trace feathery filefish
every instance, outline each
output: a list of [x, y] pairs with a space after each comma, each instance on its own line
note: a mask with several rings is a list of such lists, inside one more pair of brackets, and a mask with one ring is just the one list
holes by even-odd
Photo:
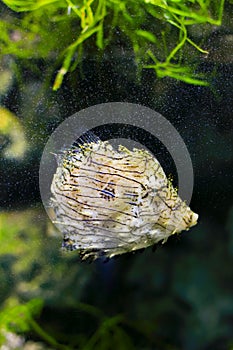
[[94, 140], [85, 140], [65, 152], [58, 157], [58, 166], [52, 182], [51, 189], [52, 194], [51, 203], [55, 216], [54, 222], [63, 234], [63, 247], [67, 250], [78, 250], [80, 255], [83, 260], [87, 258], [95, 259], [103, 255], [109, 257], [133, 251], [153, 245], [160, 241], [165, 242], [172, 235], [188, 229], [197, 223], [198, 215], [192, 211], [180, 197], [155, 157], [146, 150], [134, 148], [132, 151], [120, 145], [116, 151], [108, 141]]

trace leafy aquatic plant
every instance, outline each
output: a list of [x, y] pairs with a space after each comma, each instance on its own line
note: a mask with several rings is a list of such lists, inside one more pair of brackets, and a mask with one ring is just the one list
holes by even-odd
[[1, 346], [4, 342], [8, 332], [20, 333], [28, 331], [30, 328], [30, 324], [34, 322], [33, 317], [39, 313], [42, 307], [42, 301], [39, 299], [33, 299], [28, 302], [24, 304], [20, 304], [17, 299], [12, 298], [8, 299], [6, 304], [0, 311], [0, 344]]
[[[76, 257], [68, 256], [60, 257], [52, 237], [50, 243], [43, 244], [42, 235], [44, 224], [38, 224], [38, 215], [42, 213], [36, 209], [15, 214], [11, 213], [0, 213], [0, 283], [1, 287], [0, 302], [0, 348], [6, 345], [8, 339], [20, 336], [23, 343], [29, 332], [33, 333], [38, 340], [57, 350], [67, 350], [78, 349], [82, 350], [103, 349], [105, 345], [109, 349], [115, 346], [120, 349], [133, 349], [132, 340], [122, 325], [127, 323], [125, 316], [118, 314], [109, 316], [95, 306], [79, 302], [81, 290], [89, 279], [91, 270], [84, 266], [80, 267], [81, 275], [77, 273], [79, 268], [77, 262], [71, 266], [68, 262]], [[88, 323], [92, 323], [92, 335], [85, 333], [78, 323], [76, 328], [77, 334], [76, 339], [69, 340], [70, 334], [62, 335], [65, 340], [69, 345], [62, 345], [63, 338], [47, 328], [41, 320], [40, 315], [46, 306], [56, 304], [56, 299], [59, 306], [74, 308], [76, 312], [82, 313], [83, 317], [87, 318]], [[54, 269], [44, 268], [54, 261]], [[61, 276], [71, 276], [65, 281]], [[4, 272], [3, 267], [7, 261], [7, 267]], [[78, 279], [76, 287], [74, 280]], [[73, 298], [71, 290], [75, 294]]]
[[13, 347], [5, 345], [11, 338], [15, 338], [14, 342], [20, 343], [16, 348], [23, 346], [25, 339], [21, 335], [30, 331], [34, 332], [39, 340], [58, 350], [68, 350], [77, 349], [84, 350], [105, 349], [115, 349], [115, 347], [119, 349], [126, 350], [134, 349], [133, 342], [122, 326], [125, 321], [123, 315], [117, 315], [112, 317], [108, 317], [97, 308], [93, 306], [83, 303], [77, 303], [76, 307], [79, 312], [81, 311], [90, 316], [94, 317], [98, 320], [98, 324], [97, 328], [90, 337], [86, 339], [82, 336], [78, 346], [68, 345], [64, 345], [57, 341], [54, 336], [49, 333], [39, 325], [35, 318], [39, 315], [43, 307], [43, 303], [41, 299], [33, 299], [26, 303], [21, 303], [16, 299], [11, 298], [7, 300], [6, 304], [0, 311], [0, 345], [1, 349], [6, 346], [7, 349], [13, 349]]
[[[9, 8], [22, 14], [9, 13], [1, 20], [0, 29], [0, 38], [2, 45], [2, 54], [12, 54], [19, 58], [39, 58], [46, 59], [50, 68], [50, 73], [60, 65], [53, 86], [54, 91], [59, 89], [66, 73], [74, 70], [81, 61], [84, 53], [90, 53], [99, 56], [116, 42], [116, 36], [120, 33], [126, 43], [130, 44], [139, 71], [143, 68], [154, 70], [158, 78], [167, 77], [175, 78], [190, 84], [201, 85], [207, 85], [206, 77], [196, 72], [197, 60], [197, 54], [208, 54], [208, 51], [202, 48], [200, 43], [194, 42], [189, 35], [189, 27], [197, 25], [214, 26], [221, 25], [224, 7], [224, 0], [89, 0], [2, 0]], [[190, 45], [193, 49], [192, 57], [187, 61], [185, 56]]]

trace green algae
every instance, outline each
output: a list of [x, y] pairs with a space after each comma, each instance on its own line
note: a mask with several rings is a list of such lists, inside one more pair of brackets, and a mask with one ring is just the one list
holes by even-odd
[[[208, 54], [208, 49], [204, 44], [204, 37], [195, 42], [189, 33], [189, 28], [196, 25], [215, 26], [221, 25], [225, 1], [183, 0], [142, 0], [138, 1], [130, 0], [91, 0], [77, 1], [65, 0], [61, 1], [55, 0], [4, 0], [3, 2], [13, 11], [7, 12], [7, 16], [2, 17], [0, 28], [0, 40], [2, 44], [2, 54], [10, 54], [22, 59], [46, 59], [52, 71], [57, 71], [53, 84], [53, 90], [59, 89], [66, 74], [75, 70], [82, 60], [83, 55], [87, 54], [98, 57], [115, 45], [119, 32], [124, 42], [130, 47], [139, 71], [144, 68], [153, 70], [158, 78], [168, 77], [196, 85], [208, 85], [207, 77], [197, 73], [197, 62]], [[187, 58], [186, 55], [190, 47], [195, 50]]]

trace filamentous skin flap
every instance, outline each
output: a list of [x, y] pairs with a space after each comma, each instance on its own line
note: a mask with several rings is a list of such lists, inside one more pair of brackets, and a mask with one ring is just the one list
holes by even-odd
[[154, 245], [160, 241], [165, 242], [172, 235], [188, 229], [197, 223], [198, 215], [194, 213], [178, 195], [177, 190], [173, 188], [171, 181], [167, 178], [158, 160], [146, 150], [136, 149], [130, 150], [120, 145], [116, 151], [107, 140], [106, 141], [88, 142], [66, 151], [59, 159], [57, 169], [52, 181], [51, 190], [52, 194], [51, 203], [55, 216], [54, 223], [63, 234], [63, 248], [67, 250], [78, 250], [82, 259], [90, 258], [95, 259], [102, 255], [110, 257]]

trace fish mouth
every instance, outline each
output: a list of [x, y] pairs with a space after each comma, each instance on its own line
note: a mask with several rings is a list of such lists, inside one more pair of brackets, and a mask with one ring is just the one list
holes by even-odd
[[190, 226], [191, 227], [196, 225], [198, 220], [199, 215], [198, 214], [193, 212], [192, 215], [192, 220]]

